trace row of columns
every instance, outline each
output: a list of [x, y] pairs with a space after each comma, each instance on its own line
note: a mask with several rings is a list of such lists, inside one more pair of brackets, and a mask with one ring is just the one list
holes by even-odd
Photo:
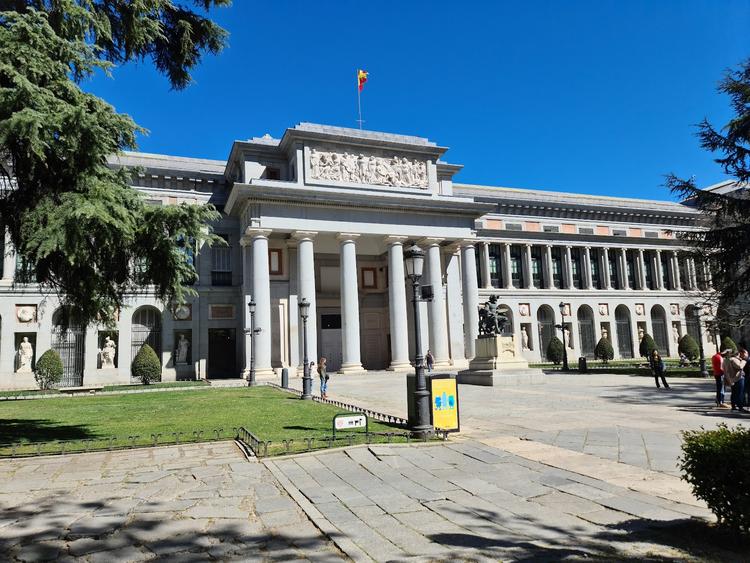
[[[261, 329], [255, 336], [255, 368], [257, 376], [270, 375], [272, 371], [271, 336], [271, 299], [268, 260], [268, 240], [271, 230], [248, 228], [242, 238], [244, 278], [243, 285], [246, 301], [244, 310], [246, 331], [251, 330], [247, 303], [252, 298], [255, 302], [255, 326]], [[342, 333], [342, 373], [363, 371], [360, 350], [360, 326], [356, 242], [360, 235], [352, 233], [339, 233], [340, 269], [340, 290]], [[392, 370], [404, 370], [410, 367], [409, 353], [408, 308], [406, 291], [403, 247], [407, 236], [389, 236], [385, 238], [388, 249], [389, 302]], [[451, 359], [442, 264], [443, 239], [431, 238], [418, 241], [426, 250], [425, 268], [421, 284], [432, 286], [434, 298], [427, 305], [429, 344], [437, 366], [449, 364]], [[306, 299], [310, 304], [306, 331], [309, 361], [317, 361], [317, 327], [314, 246], [316, 232], [298, 231], [291, 235], [297, 243], [297, 291], [299, 300]], [[478, 330], [478, 293], [474, 245], [468, 242], [457, 245], [461, 253], [461, 286], [463, 295], [464, 333], [464, 355], [469, 358], [474, 356], [474, 343]], [[246, 377], [251, 359], [249, 339], [245, 338]], [[299, 323], [299, 341], [303, 341], [305, 328]], [[290, 310], [290, 316], [297, 313]]]
[[[618, 254], [611, 256], [609, 247], [602, 247], [600, 269], [603, 289], [613, 289], [613, 283], [610, 270], [610, 260], [616, 260], [618, 264], [617, 271], [619, 286], [624, 289], [647, 289], [646, 274], [646, 263], [643, 249], [637, 249], [637, 257], [635, 263], [635, 271], [636, 287], [632, 287], [628, 275], [627, 248], [612, 249]], [[664, 273], [661, 256], [662, 250], [655, 250], [650, 257], [655, 278], [656, 289], [663, 290], [665, 274], [674, 290], [682, 290], [684, 281], [684, 289], [698, 289], [698, 284], [695, 261], [691, 256], [686, 259], [687, 280], [681, 280], [678, 255], [676, 251], [671, 251], [668, 271]], [[562, 289], [574, 289], [572, 252], [572, 245], [565, 245], [562, 257]], [[535, 286], [532, 273], [532, 244], [525, 242], [522, 254], [522, 266], [526, 289], [540, 289]], [[586, 246], [582, 248], [582, 257], [581, 261], [583, 289], [593, 289], [591, 246]], [[510, 243], [498, 243], [501, 248], [503, 289], [513, 289], [511, 273]], [[493, 289], [490, 273], [491, 269], [489, 248], [490, 242], [482, 242], [480, 266], [484, 289]], [[552, 244], [544, 245], [543, 268], [546, 274], [543, 278], [544, 289], [554, 289], [553, 275]], [[705, 263], [701, 263], [702, 277], [710, 287], [711, 281], [709, 269]]]

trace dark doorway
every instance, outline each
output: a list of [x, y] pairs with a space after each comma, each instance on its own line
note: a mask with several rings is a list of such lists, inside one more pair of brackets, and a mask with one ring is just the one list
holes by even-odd
[[239, 378], [236, 363], [236, 342], [235, 329], [208, 329], [208, 360], [207, 375], [209, 379], [232, 378]]

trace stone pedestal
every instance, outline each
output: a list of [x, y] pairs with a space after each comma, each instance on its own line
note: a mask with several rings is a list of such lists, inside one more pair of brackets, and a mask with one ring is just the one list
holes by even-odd
[[541, 369], [529, 368], [527, 361], [516, 352], [514, 337], [510, 336], [488, 336], [477, 338], [475, 342], [476, 350], [476, 356], [469, 363], [469, 369], [460, 371], [458, 377], [458, 383], [488, 386], [539, 383], [543, 381], [545, 376]]

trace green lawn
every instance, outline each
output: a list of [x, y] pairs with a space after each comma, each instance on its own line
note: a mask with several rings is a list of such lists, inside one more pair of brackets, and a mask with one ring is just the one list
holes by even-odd
[[[136, 446], [153, 444], [153, 435], [160, 434], [159, 443], [175, 442], [174, 432], [183, 432], [180, 441], [216, 439], [214, 429], [223, 429], [219, 438], [234, 438], [233, 428], [243, 426], [261, 439], [273, 441], [269, 453], [283, 452], [282, 440], [295, 440], [290, 449], [297, 451], [305, 449], [304, 438], [311, 437], [318, 439], [314, 447], [327, 445], [320, 439], [331, 434], [332, 417], [342, 411], [332, 406], [301, 400], [294, 395], [269, 387], [260, 386], [251, 388], [212, 389], [173, 393], [153, 393], [11, 401], [0, 402], [0, 445], [0, 455], [10, 455], [12, 442], [24, 444], [15, 454], [37, 452], [35, 443], [76, 440], [66, 447], [66, 451], [85, 449], [103, 449], [109, 447], [109, 438], [114, 437], [113, 447], [122, 447], [129, 444], [131, 435]], [[370, 432], [403, 432], [400, 428], [370, 421]], [[41, 452], [60, 452], [60, 446], [45, 444]], [[203, 435], [193, 435], [201, 430]]]
[[[103, 391], [114, 391], [144, 389], [184, 387], [207, 386], [208, 382], [205, 380], [189, 380], [191, 381], [162, 382], [153, 383], [148, 386], [142, 384], [120, 385], [108, 385], [103, 387]], [[0, 397], [7, 397], [28, 396], [54, 394], [60, 394], [59, 389], [50, 389], [46, 390], [34, 389], [32, 390], [16, 390], [0, 391]]]

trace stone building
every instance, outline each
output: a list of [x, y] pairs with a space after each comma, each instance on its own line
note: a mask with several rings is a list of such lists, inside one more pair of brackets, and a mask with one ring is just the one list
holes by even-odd
[[[256, 302], [255, 368], [260, 380], [287, 366], [293, 372], [301, 367], [302, 329], [298, 306], [302, 298], [312, 303], [307, 332], [310, 359], [327, 356], [329, 368], [351, 373], [366, 370], [407, 370], [414, 355], [410, 285], [404, 281], [403, 249], [414, 242], [426, 251], [424, 284], [433, 286], [433, 301], [419, 303], [424, 347], [432, 351], [439, 369], [463, 369], [473, 355], [478, 306], [494, 293], [509, 310], [518, 353], [533, 363], [545, 360], [546, 345], [560, 323], [562, 302], [571, 357], [592, 356], [595, 343], [605, 334], [612, 340], [616, 358], [636, 357], [640, 332], [649, 332], [665, 355], [677, 355], [677, 338], [687, 332], [698, 338], [697, 291], [711, 287], [710, 271], [684, 256], [670, 229], [694, 229], [697, 211], [679, 203], [461, 184], [453, 179], [462, 167], [442, 160], [447, 149], [423, 138], [303, 123], [285, 131], [281, 139], [264, 137], [234, 142], [226, 162], [129, 152], [112, 161], [112, 166], [143, 167], [133, 183], [153, 205], [211, 202], [224, 213], [214, 228], [229, 244], [185, 252], [199, 273], [196, 297], [180, 308], [158, 302], [147, 290], [131, 295], [114, 331], [98, 326], [62, 328], [56, 298], [40, 293], [6, 243], [0, 286], [0, 387], [34, 387], [32, 374], [20, 369], [19, 345], [27, 337], [36, 357], [51, 347], [60, 351], [65, 363], [65, 385], [130, 382], [130, 361], [145, 342], [161, 356], [163, 380], [246, 376], [250, 359], [248, 301]], [[107, 336], [115, 343], [114, 361], [101, 353]]]

